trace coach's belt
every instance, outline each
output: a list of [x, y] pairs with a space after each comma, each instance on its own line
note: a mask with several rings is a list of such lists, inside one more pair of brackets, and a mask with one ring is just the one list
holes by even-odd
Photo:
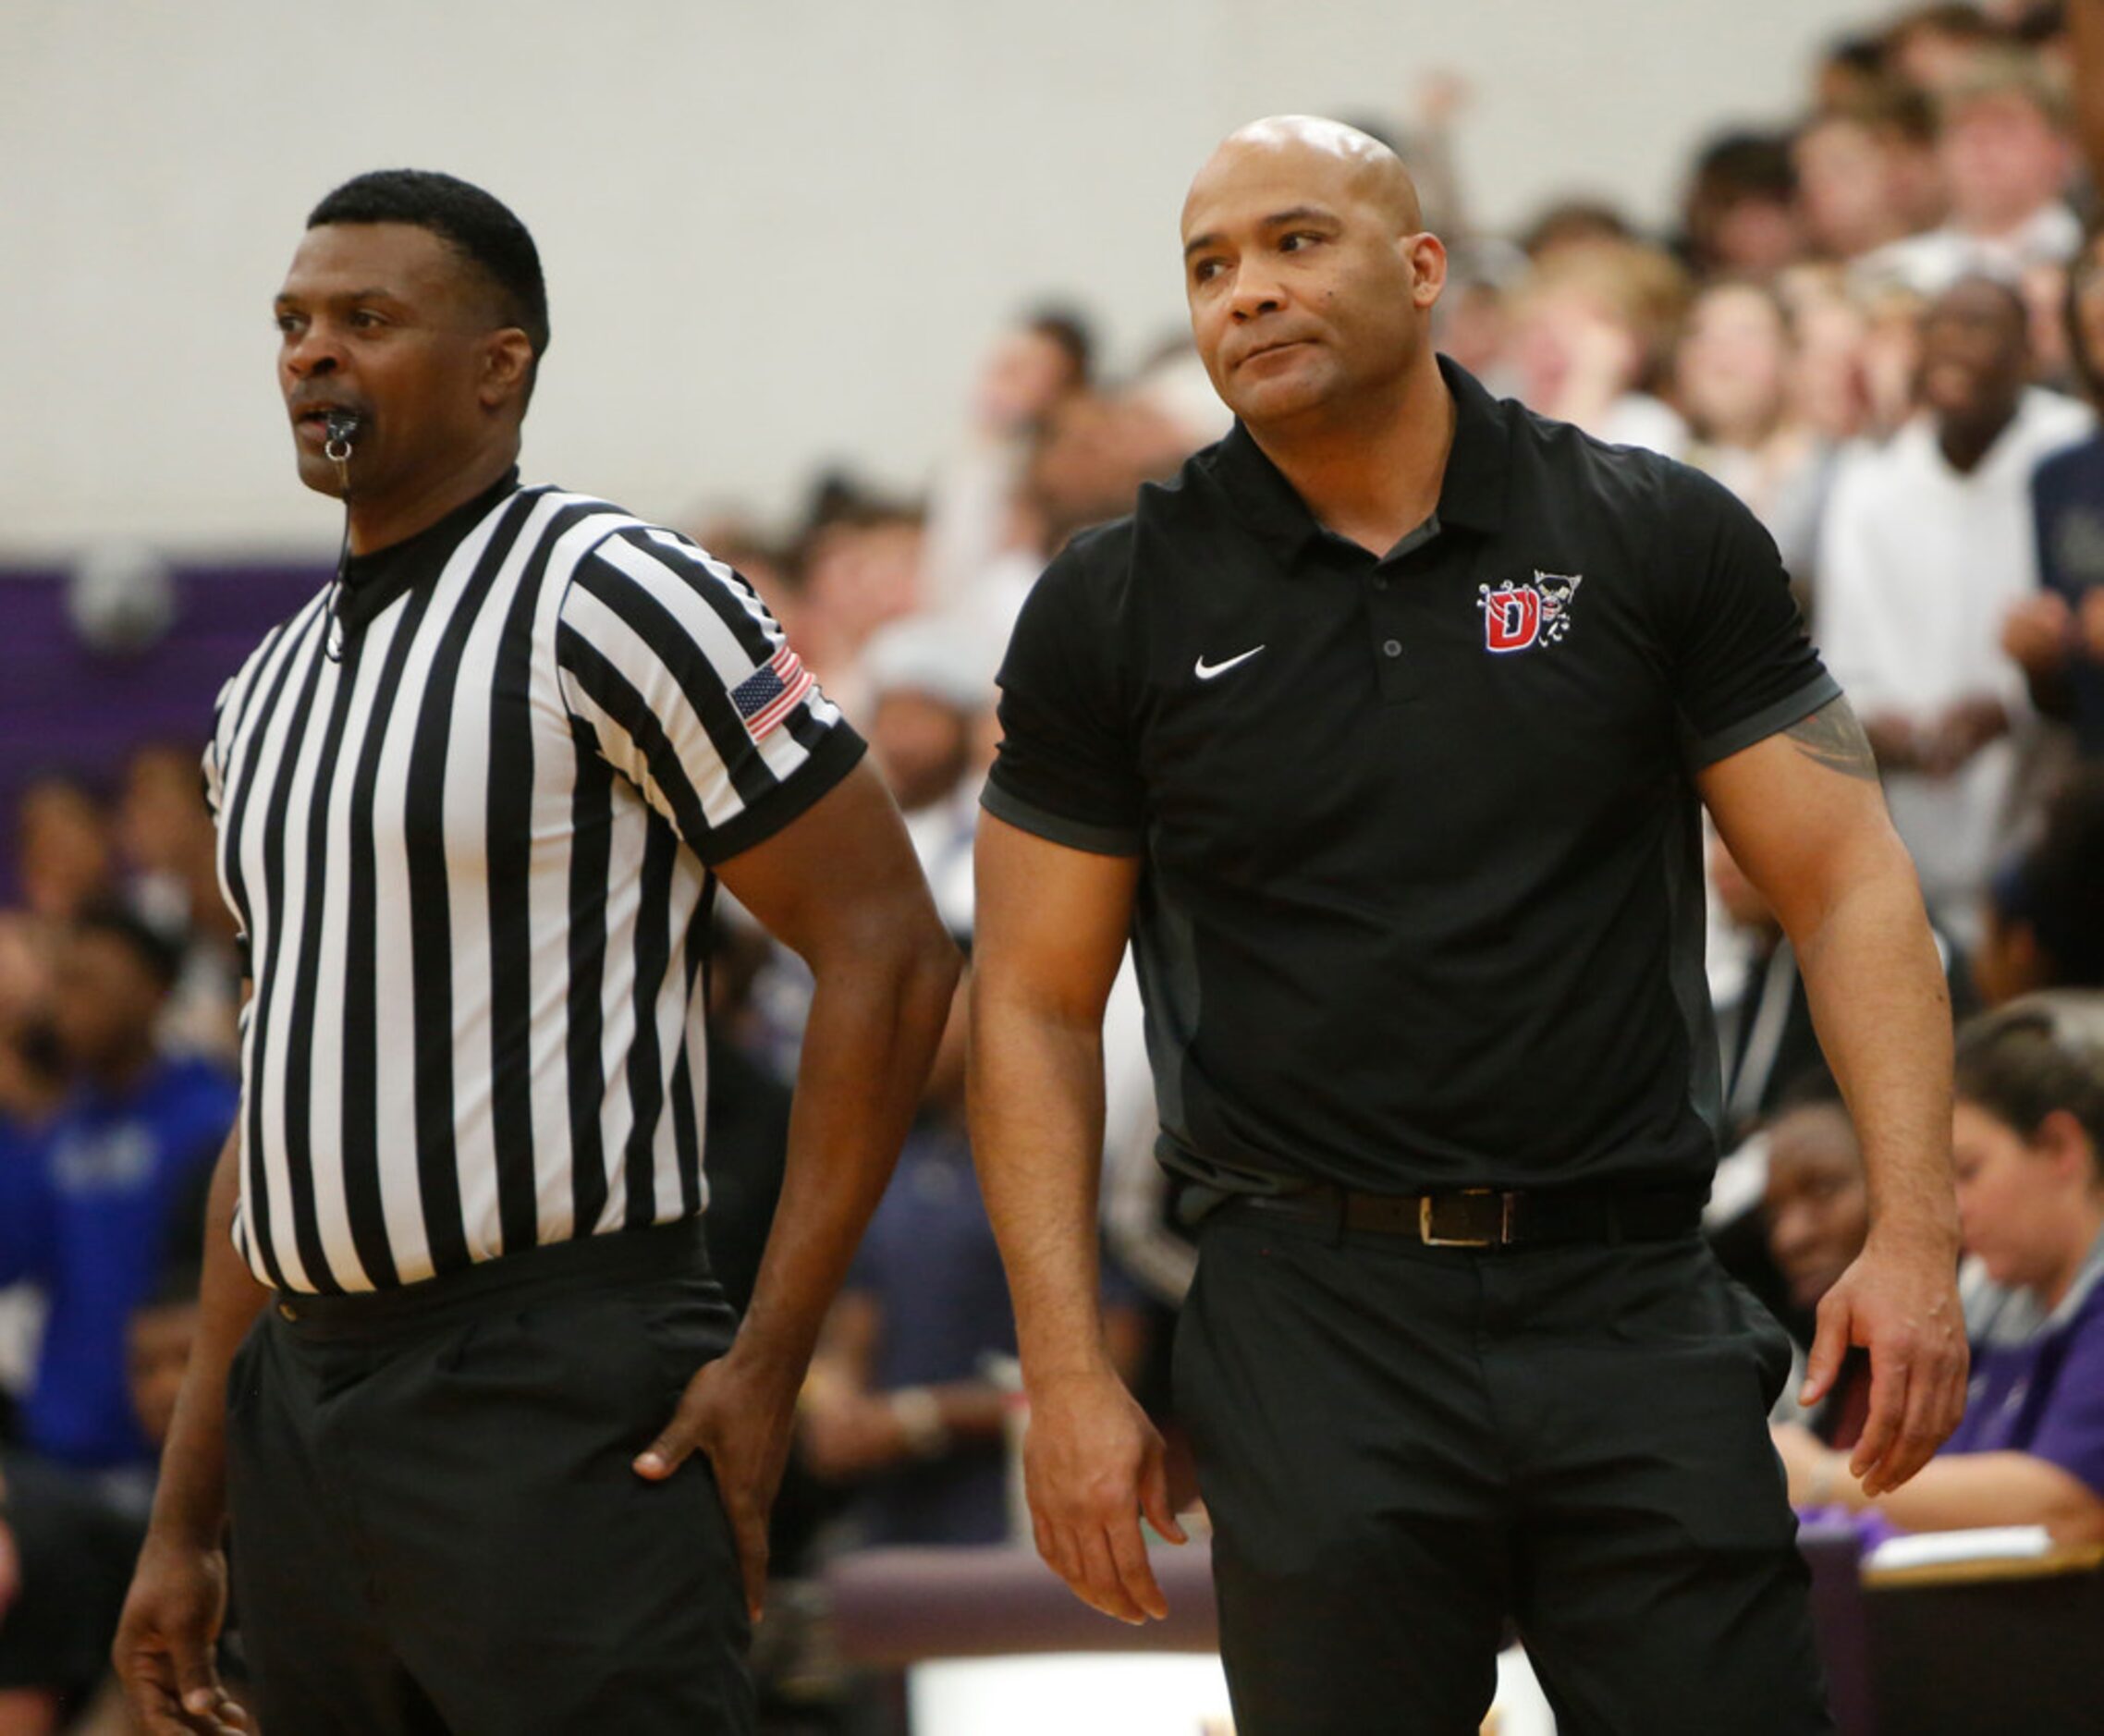
[[1283, 1194], [1243, 1196], [1231, 1202], [1239, 1209], [1327, 1229], [1407, 1237], [1432, 1247], [1489, 1248], [1525, 1244], [1670, 1240], [1691, 1234], [1699, 1227], [1705, 1192], [1683, 1188], [1610, 1192], [1590, 1190], [1504, 1190], [1483, 1187], [1396, 1195], [1370, 1193], [1320, 1185]]

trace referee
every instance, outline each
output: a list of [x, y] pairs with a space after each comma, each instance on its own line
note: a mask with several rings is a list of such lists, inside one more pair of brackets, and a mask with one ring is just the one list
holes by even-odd
[[[352, 179], [316, 207], [275, 303], [280, 377], [304, 483], [347, 500], [349, 548], [336, 581], [271, 634], [223, 691], [205, 766], [224, 886], [250, 948], [241, 1117], [214, 1178], [201, 1339], [172, 1427], [157, 1503], [115, 1652], [135, 1709], [152, 1732], [240, 1729], [210, 1661], [226, 1599], [225, 1522], [261, 1722], [273, 1732], [744, 1731], [753, 1718], [743, 1645], [765, 1583], [765, 1529], [814, 1333], [893, 1163], [946, 1013], [957, 967], [896, 814], [846, 724], [746, 582], [690, 542], [593, 498], [519, 483], [520, 430], [549, 330], [537, 251], [515, 215], [488, 194], [443, 174], [390, 170]], [[816, 980], [775, 1230], [742, 1325], [707, 1274], [702, 960], [718, 880], [813, 967]]]
[[1854, 1468], [1880, 1489], [1905, 1480], [1951, 1427], [1964, 1387], [1949, 1158], [1950, 1026], [1941, 974], [1910, 865], [1886, 818], [1863, 735], [1802, 632], [1774, 547], [1739, 503], [1694, 472], [1496, 401], [1429, 342], [1446, 258], [1391, 153], [1331, 122], [1275, 120], [1233, 135], [1198, 175], [1184, 207], [1185, 287], [1198, 348], [1239, 424], [1124, 520], [1070, 545], [1026, 602], [1001, 672], [1003, 743], [984, 799], [973, 992], [973, 1143], [1010, 1278], [1032, 1414], [1025, 1463], [1039, 1548], [1085, 1600], [1130, 1621], [1163, 1612], [1137, 1518], [1173, 1536], [1158, 1439], [1109, 1369], [1093, 1302], [1102, 1009], [1130, 930], [1146, 1007], [1165, 1161], [1212, 1204], [1175, 1347], [1174, 1386], [1213, 1523], [1223, 1653], [1242, 1736], [1473, 1732], [1490, 1699], [1499, 1633], [1515, 1618], [1565, 1732], [1795, 1735], [1823, 1729], [1802, 1565], [1765, 1414], [1788, 1374], [1787, 1340], [1711, 1258], [1696, 1229], [1715, 1155], [1716, 1056], [1703, 985], [1699, 800], [1787, 926], [1869, 1160], [1875, 1216], [1868, 1246], [1822, 1307], [1812, 1386], [1828, 1386], [1850, 1340], [1869, 1346], [1874, 1399]]

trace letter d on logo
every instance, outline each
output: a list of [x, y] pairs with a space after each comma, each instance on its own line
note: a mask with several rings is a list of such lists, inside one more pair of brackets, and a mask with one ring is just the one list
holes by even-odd
[[1508, 654], [1527, 649], [1535, 643], [1540, 628], [1542, 598], [1533, 587], [1507, 586], [1485, 595], [1486, 648], [1494, 654]]

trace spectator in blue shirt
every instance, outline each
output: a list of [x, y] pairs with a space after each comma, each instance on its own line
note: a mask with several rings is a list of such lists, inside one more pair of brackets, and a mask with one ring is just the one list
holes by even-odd
[[[800, 1404], [800, 1443], [804, 1464], [821, 1479], [851, 1487], [841, 1540], [848, 1547], [996, 1544], [1009, 1535], [1006, 1421], [1017, 1396], [989, 1371], [1016, 1353], [1015, 1324], [992, 1229], [980, 1192], [964, 1125], [964, 985], [962, 982], [915, 1124], [826, 1326]], [[1111, 1354], [1129, 1379], [1144, 1351], [1144, 1326], [1120, 1279], [1107, 1271], [1104, 1280]]]
[[20, 1412], [24, 1443], [46, 1458], [86, 1470], [116, 1471], [148, 1467], [153, 1458], [126, 1389], [127, 1329], [130, 1314], [158, 1283], [170, 1222], [199, 1187], [232, 1126], [239, 1100], [236, 1083], [210, 1062], [165, 1057], [155, 1045], [154, 1024], [177, 965], [176, 950], [140, 921], [119, 911], [95, 911], [74, 923], [61, 947], [53, 1008], [55, 1029], [76, 1082], [52, 1122], [0, 1171], [0, 1286], [28, 1279], [43, 1289], [49, 1307], [37, 1368]]
[[953, 1011], [917, 1121], [824, 1330], [799, 1410], [802, 1460], [821, 1479], [854, 1486], [848, 1530], [854, 1544], [983, 1544], [1001, 1541], [1008, 1533], [1004, 1440], [1007, 1395], [985, 1372], [985, 1358], [1015, 1355], [1014, 1329], [997, 1253], [981, 1198], [963, 1128], [962, 1013]]
[[[2040, 590], [2012, 609], [2004, 625], [2003, 647], [2024, 668], [2033, 702], [2043, 714], [2070, 722], [2086, 760], [2104, 759], [2104, 431], [2040, 462], [2031, 480]], [[2065, 321], [2070, 351], [2090, 403], [2104, 410], [2104, 233], [2093, 228], [2069, 271]]]

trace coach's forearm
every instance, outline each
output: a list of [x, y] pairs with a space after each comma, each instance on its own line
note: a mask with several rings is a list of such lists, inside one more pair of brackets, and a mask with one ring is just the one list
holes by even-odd
[[1095, 1375], [1112, 1370], [1100, 1312], [1097, 1214], [1104, 1106], [1104, 1082], [1100, 1024], [1070, 1021], [1052, 1009], [1009, 995], [983, 972], [974, 984], [971, 1062], [971, 1133], [981, 1188], [1008, 1275], [1026, 1384], [1034, 1387], [1073, 1374]]
[[761, 1363], [792, 1386], [801, 1381], [825, 1316], [896, 1163], [949, 1011], [960, 964], [956, 949], [930, 914], [924, 922], [908, 911], [891, 934], [865, 932], [857, 943], [812, 959], [816, 984], [803, 1041], [792, 1108], [783, 1187], [737, 1351], [741, 1361]]
[[1956, 1247], [1957, 1226], [1951, 1165], [1952, 1033], [1948, 988], [1911, 863], [1895, 837], [1866, 840], [1849, 871], [1835, 874], [1833, 894], [1792, 937], [1824, 1053], [1847, 1101], [1862, 1143], [1869, 1187], [1872, 1233], [1930, 1237]]
[[230, 1134], [214, 1168], [209, 1193], [200, 1297], [200, 1325], [165, 1444], [151, 1524], [155, 1534], [201, 1547], [216, 1545], [226, 1518], [226, 1397], [231, 1361], [270, 1292], [250, 1272], [232, 1243], [231, 1226], [239, 1192], [239, 1130]]

